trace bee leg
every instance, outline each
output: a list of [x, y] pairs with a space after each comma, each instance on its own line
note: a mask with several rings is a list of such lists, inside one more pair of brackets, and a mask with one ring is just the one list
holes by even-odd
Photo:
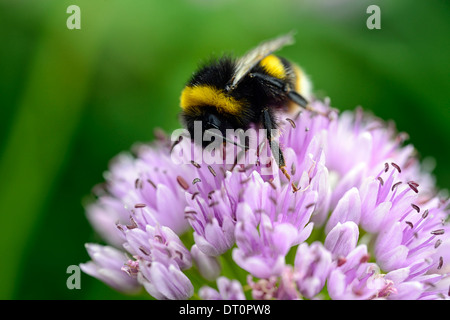
[[323, 116], [327, 117], [330, 115], [327, 113], [325, 113], [315, 109], [311, 107], [305, 99], [305, 98], [295, 91], [291, 90], [286, 92], [286, 96], [292, 101], [304, 109]]
[[[272, 133], [275, 128], [275, 123], [269, 111], [268, 106], [262, 110], [262, 120], [263, 125], [266, 130], [267, 138], [271, 151], [280, 170], [290, 182], [291, 178], [289, 174], [286, 169], [286, 165], [283, 153], [276, 139], [275, 135], [272, 135]], [[292, 181], [291, 185], [293, 189], [293, 192], [297, 192], [299, 190]]]
[[289, 99], [304, 109], [321, 115], [327, 117], [329, 116], [329, 114], [317, 110], [308, 105], [308, 101], [300, 94], [294, 90], [291, 90], [287, 84], [281, 80], [268, 75], [261, 73], [255, 72], [249, 74], [249, 77], [258, 79], [258, 80], [267, 84], [278, 91], [281, 94], [285, 95]]

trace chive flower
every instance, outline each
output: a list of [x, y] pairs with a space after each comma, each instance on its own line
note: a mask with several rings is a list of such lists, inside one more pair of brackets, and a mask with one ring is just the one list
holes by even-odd
[[[271, 153], [264, 144], [240, 154], [255, 156], [256, 161], [239, 163], [236, 156], [234, 162], [203, 163], [184, 150], [198, 151], [198, 147], [185, 137], [170, 139], [159, 132], [155, 142], [135, 145], [131, 153], [124, 152], [114, 158], [105, 174], [105, 183], [94, 188], [95, 200], [86, 207], [87, 216], [94, 229], [104, 239], [104, 244], [86, 244], [91, 261], [80, 265], [83, 271], [119, 291], [131, 294], [143, 289], [156, 299], [449, 299], [450, 274], [449, 201], [442, 198], [432, 176], [419, 162], [414, 147], [406, 143], [407, 135], [396, 131], [392, 125], [365, 113], [361, 108], [337, 114], [328, 101], [313, 100], [310, 105], [329, 117], [304, 111], [293, 117], [279, 115], [281, 133], [279, 139], [291, 178], [290, 182], [278, 169], [274, 161], [262, 161], [262, 153]], [[225, 159], [231, 150], [224, 146], [215, 159]], [[292, 182], [300, 189], [293, 193]]]

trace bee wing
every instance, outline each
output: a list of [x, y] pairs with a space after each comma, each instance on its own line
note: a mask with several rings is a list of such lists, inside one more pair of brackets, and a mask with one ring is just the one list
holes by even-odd
[[252, 50], [248, 52], [237, 61], [235, 70], [229, 86], [230, 90], [234, 89], [243, 77], [248, 74], [251, 69], [261, 60], [275, 51], [286, 45], [294, 44], [293, 32], [287, 34], [268, 41], [262, 43], [258, 46]]

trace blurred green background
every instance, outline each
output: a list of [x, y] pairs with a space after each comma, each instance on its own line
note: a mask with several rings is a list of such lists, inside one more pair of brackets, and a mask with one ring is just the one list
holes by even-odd
[[[449, 188], [450, 169], [448, 165], [450, 128], [449, 124], [450, 88], [450, 4], [446, 0], [326, 1], [306, 1], [178, 0], [162, 1], [140, 0], [42, 0], [36, 1], [0, 0], [0, 209], [2, 230], [0, 234], [0, 299], [117, 299], [125, 297], [83, 273], [81, 277], [81, 290], [70, 290], [66, 288], [67, 266], [89, 260], [84, 242], [100, 241], [86, 221], [82, 202], [95, 184], [102, 182], [109, 159], [135, 142], [152, 140], [154, 127], [159, 127], [169, 132], [178, 127], [179, 93], [200, 60], [226, 52], [241, 54], [264, 40], [296, 29], [296, 45], [282, 49], [282, 55], [300, 64], [311, 75], [318, 97], [330, 96], [333, 106], [343, 110], [362, 106], [381, 118], [395, 120], [398, 130], [408, 132], [422, 159], [432, 157], [437, 163], [434, 173], [439, 187]], [[366, 7], [375, 3], [381, 8], [381, 30], [368, 30]], [[81, 8], [81, 30], [68, 30], [66, 8], [73, 3]]]

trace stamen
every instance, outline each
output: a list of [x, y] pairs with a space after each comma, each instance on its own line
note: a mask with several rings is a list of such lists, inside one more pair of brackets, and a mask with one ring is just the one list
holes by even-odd
[[130, 230], [138, 227], [137, 223], [136, 222], [133, 217], [133, 216], [130, 215], [130, 218], [129, 216], [131, 223], [130, 225], [126, 225], [127, 229], [131, 229]]
[[393, 192], [401, 183], [402, 185], [402, 182], [400, 181], [392, 185], [391, 191]]
[[208, 168], [211, 173], [215, 178], [217, 175], [213, 168], [209, 165], [208, 164]]
[[192, 160], [191, 163], [193, 165], [197, 168], [200, 169], [201, 167], [199, 164]]
[[396, 168], [399, 173], [401, 173], [401, 170], [400, 165], [399, 167], [396, 163], [392, 162], [391, 161], [391, 165], [395, 168]]
[[307, 205], [306, 204], [305, 209], [308, 209], [316, 205], [316, 203], [311, 203]]
[[292, 119], [288, 118], [285, 119], [291, 124], [292, 128], [296, 129], [294, 128], [296, 128], [296, 124], [295, 123]]
[[160, 243], [164, 243], [165, 242], [163, 238], [164, 237], [162, 237], [159, 235], [155, 235], [154, 238], [156, 240]]
[[370, 255], [369, 254], [365, 254], [362, 258], [361, 256], [360, 262], [361, 264], [364, 263], [368, 262], [370, 258]]
[[418, 193], [418, 189], [417, 188], [418, 184], [417, 186], [410, 181], [410, 182], [407, 183], [410, 188], [416, 193]]
[[337, 265], [339, 267], [346, 263], [347, 259], [344, 257], [340, 256], [339, 258], [338, 256]]
[[142, 246], [141, 246], [138, 248], [144, 255], [149, 256], [150, 254], [147, 250], [147, 249]]
[[409, 221], [405, 221], [405, 223], [409, 226], [410, 226], [411, 229], [415, 228], [414, 227], [413, 223]]
[[209, 207], [212, 207], [217, 205], [220, 203], [217, 201], [212, 202], [210, 205], [209, 203]]
[[419, 187], [419, 184], [417, 182], [413, 181], [409, 181], [408, 183], [409, 183], [415, 186], [415, 187]]
[[389, 164], [387, 162], [383, 165], [385, 165], [385, 172], [388, 172], [389, 168]]
[[199, 178], [195, 178], [192, 182], [193, 186], [194, 185], [199, 182], [201, 182], [201, 179]]
[[432, 231], [431, 234], [436, 235], [442, 235], [446, 232], [445, 231], [444, 229], [439, 229]]
[[149, 179], [147, 179], [147, 182], [152, 185], [156, 190], [157, 188], [157, 187], [154, 182], [153, 182]]
[[173, 153], [172, 152], [175, 146], [181, 142], [183, 137], [181, 134], [178, 139], [173, 143], [170, 149], [169, 153]]
[[379, 180], [382, 187], [384, 185], [384, 181], [381, 177], [377, 177], [377, 180]]
[[135, 206], [133, 207], [138, 208], [142, 208], [146, 207], [146, 204], [140, 203], [139, 204], [135, 204]]
[[429, 211], [427, 208], [422, 215], [423, 220], [424, 219], [428, 216], [429, 212]]
[[444, 262], [443, 259], [443, 258], [441, 255], [439, 258], [439, 263], [437, 268], [439, 271], [442, 267]]
[[177, 181], [180, 186], [185, 190], [188, 190], [189, 188], [189, 186], [185, 179], [180, 176], [177, 176]]
[[413, 204], [411, 204], [411, 207], [417, 211], [419, 213], [420, 213], [420, 209], [417, 205]]
[[437, 248], [441, 245], [442, 241], [443, 240], [439, 239], [435, 242], [434, 248], [436, 249]]
[[176, 254], [179, 256], [180, 260], [183, 260], [184, 255], [183, 255], [181, 251], [176, 250], [175, 253]]
[[193, 199], [200, 193], [198, 192], [194, 192], [192, 195], [191, 200], [195, 200]]

